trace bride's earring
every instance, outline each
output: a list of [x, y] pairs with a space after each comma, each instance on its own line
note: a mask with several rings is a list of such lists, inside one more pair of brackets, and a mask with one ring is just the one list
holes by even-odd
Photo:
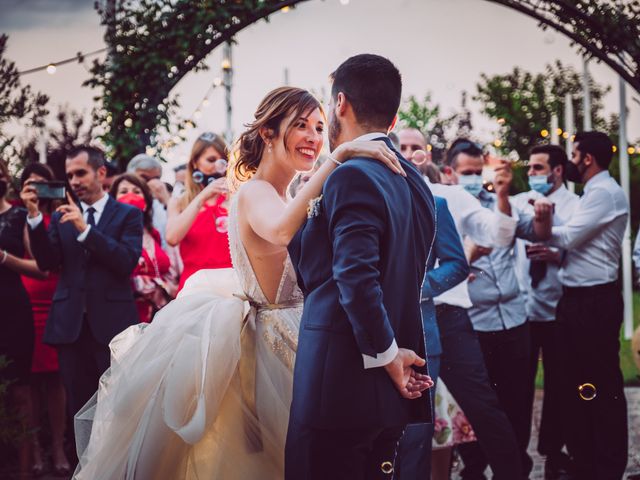
[[273, 147], [272, 148], [272, 144], [271, 142], [267, 144], [268, 148], [268, 152], [271, 153], [272, 153]]

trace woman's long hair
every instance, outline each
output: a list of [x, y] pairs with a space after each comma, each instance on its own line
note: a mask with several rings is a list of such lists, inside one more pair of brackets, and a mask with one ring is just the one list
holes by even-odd
[[[274, 138], [279, 135], [282, 121], [293, 113], [294, 120], [318, 108], [325, 114], [319, 101], [309, 92], [303, 89], [294, 87], [279, 87], [268, 93], [261, 102], [254, 113], [254, 121], [245, 125], [246, 129], [240, 136], [235, 145], [232, 157], [232, 164], [228, 171], [228, 177], [233, 187], [251, 178], [259, 166], [265, 147], [265, 142], [259, 133], [262, 128], [268, 129]], [[283, 141], [286, 147], [286, 141], [293, 124], [293, 122], [285, 127]]]
[[212, 147], [226, 160], [228, 160], [228, 147], [223, 137], [211, 132], [205, 132], [198, 137], [194, 143], [190, 155], [185, 182], [185, 191], [180, 200], [180, 206], [182, 211], [199, 193], [204, 187], [193, 180], [193, 174], [196, 168], [196, 161], [203, 153], [207, 148]]

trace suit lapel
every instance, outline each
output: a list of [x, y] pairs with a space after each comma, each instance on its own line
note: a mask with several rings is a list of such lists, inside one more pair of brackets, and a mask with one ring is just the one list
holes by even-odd
[[96, 226], [100, 231], [104, 231], [105, 227], [109, 224], [115, 214], [117, 210], [116, 206], [116, 202], [113, 198], [109, 197], [98, 223]]

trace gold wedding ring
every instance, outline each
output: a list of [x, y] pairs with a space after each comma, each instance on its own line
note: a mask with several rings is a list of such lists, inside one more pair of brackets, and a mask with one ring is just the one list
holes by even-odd
[[597, 395], [596, 386], [590, 383], [584, 383], [578, 387], [578, 392], [581, 399], [586, 401], [590, 401], [596, 398]]

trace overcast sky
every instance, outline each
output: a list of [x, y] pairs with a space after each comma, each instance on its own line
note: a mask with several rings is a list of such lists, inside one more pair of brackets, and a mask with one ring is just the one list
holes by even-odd
[[[559, 59], [581, 69], [581, 59], [565, 38], [555, 33], [542, 31], [532, 19], [507, 8], [482, 0], [313, 0], [301, 4], [287, 13], [279, 13], [244, 30], [237, 37], [238, 45], [234, 47], [233, 125], [236, 135], [250, 119], [263, 94], [284, 82], [284, 71], [288, 68], [290, 84], [310, 89], [320, 95], [328, 90], [328, 74], [350, 55], [366, 52], [385, 55], [396, 63], [403, 75], [405, 97], [411, 94], [422, 96], [429, 90], [445, 114], [458, 109], [463, 89], [473, 95], [480, 73], [494, 74], [509, 72], [515, 65], [534, 72], [542, 72], [546, 63]], [[87, 52], [104, 47], [103, 32], [91, 0], [0, 0], [0, 31], [9, 34], [8, 56], [23, 70], [74, 56], [79, 51]], [[94, 92], [80, 85], [88, 76], [87, 66], [72, 64], [59, 67], [54, 76], [43, 72], [24, 76], [23, 80], [51, 97], [52, 105], [63, 104], [87, 112], [91, 109]], [[219, 48], [208, 56], [210, 71], [187, 75], [174, 90], [180, 95], [184, 116], [190, 116], [198, 106], [214, 78], [219, 76], [222, 53]], [[223, 91], [219, 89], [213, 92], [210, 103], [199, 120], [198, 132], [205, 129], [223, 132], [225, 125]], [[607, 66], [594, 63], [590, 68], [597, 82], [613, 86], [606, 102], [607, 112], [618, 111], [618, 78]], [[480, 115], [478, 105], [470, 101], [477, 138], [490, 142], [498, 125]], [[640, 105], [630, 99], [639, 97], [628, 88], [629, 138], [640, 138]], [[170, 163], [182, 162], [191, 146], [188, 142], [175, 149]]]

